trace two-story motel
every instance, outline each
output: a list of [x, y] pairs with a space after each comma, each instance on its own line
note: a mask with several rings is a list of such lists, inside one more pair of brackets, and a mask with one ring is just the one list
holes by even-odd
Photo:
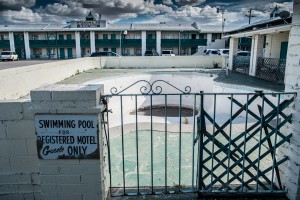
[[12, 25], [0, 25], [0, 51], [6, 50], [15, 51], [21, 59], [31, 59], [46, 58], [61, 59], [78, 58], [88, 56], [93, 52], [100, 51], [112, 51], [124, 56], [142, 56], [146, 50], [151, 49], [156, 50], [159, 54], [164, 50], [172, 50], [177, 55], [190, 55], [207, 48], [225, 48], [225, 40], [221, 38], [221, 27], [213, 26], [201, 26], [195, 22], [190, 24], [147, 23], [117, 24], [110, 24], [107, 20], [95, 19], [90, 12], [84, 21], [74, 21], [64, 24], [34, 24]]

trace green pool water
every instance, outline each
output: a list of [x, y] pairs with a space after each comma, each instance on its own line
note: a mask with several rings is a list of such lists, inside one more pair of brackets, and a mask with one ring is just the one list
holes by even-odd
[[[148, 131], [139, 131], [137, 135], [135, 131], [124, 134], [124, 147], [125, 183], [126, 187], [137, 187], [137, 164], [139, 171], [139, 186], [151, 186], [151, 132], [147, 130]], [[178, 132], [174, 133], [170, 132], [166, 133], [161, 131], [153, 131], [153, 186], [174, 186], [179, 185], [179, 147], [180, 135]], [[185, 186], [191, 186], [193, 182], [196, 183], [197, 160], [198, 145], [193, 146], [193, 133], [181, 133], [181, 174], [180, 185]], [[112, 187], [123, 187], [123, 169], [122, 146], [122, 136], [118, 136], [110, 139], [111, 163], [111, 171]], [[260, 171], [272, 165], [272, 159], [269, 155], [260, 161]], [[247, 142], [246, 148], [246, 152], [250, 150], [253, 146], [257, 144], [259, 139], [259, 134]], [[226, 172], [227, 168], [223, 166], [219, 166], [213, 173], [219, 175]], [[248, 156], [252, 160], [256, 160], [258, 156], [258, 149]], [[224, 144], [229, 142], [222, 136], [220, 135], [215, 139]], [[212, 163], [212, 158], [204, 165], [209, 169], [211, 169]], [[264, 142], [261, 147], [261, 154], [267, 150], [267, 146]], [[231, 170], [235, 173], [241, 172], [241, 167], [235, 167]], [[212, 142], [206, 143], [206, 147], [210, 152], [212, 149]], [[216, 157], [221, 160], [228, 155], [221, 153]], [[207, 184], [209, 184], [211, 180], [211, 176], [209, 176], [203, 181]], [[256, 170], [251, 166], [250, 172], [256, 175]], [[210, 155], [204, 150], [203, 157], [204, 159]], [[232, 133], [232, 138], [237, 137], [240, 133]], [[251, 178], [251, 175], [245, 174], [245, 180]], [[226, 182], [227, 176], [224, 176], [221, 180]], [[220, 148], [214, 146], [214, 151], [216, 151]], [[213, 166], [219, 163], [215, 160], [214, 160]], [[209, 173], [204, 168], [203, 173], [205, 174]], [[227, 167], [228, 163], [228, 159], [224, 163]], [[238, 143], [243, 142], [243, 138], [241, 138]], [[235, 163], [230, 159], [230, 165]], [[246, 160], [245, 166], [250, 165]], [[237, 157], [242, 157], [242, 154], [238, 154]], [[238, 184], [240, 183], [235, 181], [234, 184]], [[167, 140], [167, 145], [165, 145], [165, 140]], [[229, 178], [233, 177], [230, 173]], [[194, 158], [193, 155], [193, 147], [194, 149]], [[231, 146], [231, 150], [235, 149]], [[166, 154], [165, 148], [168, 150]], [[137, 152], [137, 145], [138, 147], [138, 155]], [[137, 142], [137, 136], [138, 138], [138, 145]]]

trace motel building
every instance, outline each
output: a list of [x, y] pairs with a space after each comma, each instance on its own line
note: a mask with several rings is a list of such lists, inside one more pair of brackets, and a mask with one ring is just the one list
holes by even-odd
[[[251, 75], [266, 80], [283, 84], [284, 82], [288, 44], [290, 33], [292, 26], [292, 15], [286, 11], [279, 11], [276, 6], [270, 14], [270, 18], [265, 20], [259, 21], [237, 29], [225, 33], [224, 38], [230, 38], [230, 47], [228, 67], [230, 70]], [[248, 40], [247, 50], [251, 52], [251, 54], [247, 56], [237, 56], [238, 52], [241, 50], [239, 45], [241, 40], [245, 41]]]
[[165, 22], [148, 24], [111, 24], [106, 20], [96, 19], [91, 12], [86, 16], [85, 21], [72, 21], [66, 24], [32, 24], [12, 25], [6, 24], [0, 25], [0, 52], [9, 50], [17, 53], [21, 59], [67, 59], [85, 57], [90, 56], [92, 52], [107, 51], [111, 51], [123, 56], [143, 56], [146, 50], [156, 50], [160, 55], [163, 50], [172, 50], [177, 55], [191, 55], [200, 52], [207, 48], [216, 48], [214, 49], [224, 48], [226, 39], [221, 39], [222, 34], [221, 27], [211, 26], [201, 26], [195, 22], [190, 24], [169, 24]]

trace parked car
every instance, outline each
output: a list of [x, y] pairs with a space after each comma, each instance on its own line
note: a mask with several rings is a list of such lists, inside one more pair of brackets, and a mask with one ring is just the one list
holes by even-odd
[[214, 56], [219, 55], [218, 52], [218, 50], [216, 49], [208, 49], [204, 52], [206, 52], [205, 55]]
[[163, 50], [162, 52], [162, 56], [175, 56], [175, 55], [172, 50]]
[[229, 55], [229, 49], [219, 49], [218, 51], [218, 55], [224, 56], [225, 55]]
[[251, 56], [251, 52], [247, 51], [239, 51], [237, 54], [237, 56]]
[[9, 60], [13, 61], [14, 60], [19, 60], [19, 58], [17, 54], [15, 52], [11, 51], [2, 51], [1, 54], [1, 59], [2, 61]]
[[145, 54], [143, 55], [146, 56], [159, 56], [159, 54], [154, 50], [146, 50]]
[[108, 52], [104, 51], [106, 52], [95, 52], [91, 54], [91, 57], [96, 57], [107, 56], [118, 57], [122, 57], [120, 55], [114, 52]]

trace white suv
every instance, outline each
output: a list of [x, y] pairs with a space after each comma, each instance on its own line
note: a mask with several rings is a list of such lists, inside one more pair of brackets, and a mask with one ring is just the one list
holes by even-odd
[[162, 56], [175, 56], [175, 54], [171, 51], [173, 50], [163, 50], [162, 52]]
[[19, 60], [19, 59], [18, 55], [14, 52], [10, 51], [2, 51], [1, 54], [1, 59], [2, 61], [7, 60], [11, 60], [11, 61], [15, 60]]

